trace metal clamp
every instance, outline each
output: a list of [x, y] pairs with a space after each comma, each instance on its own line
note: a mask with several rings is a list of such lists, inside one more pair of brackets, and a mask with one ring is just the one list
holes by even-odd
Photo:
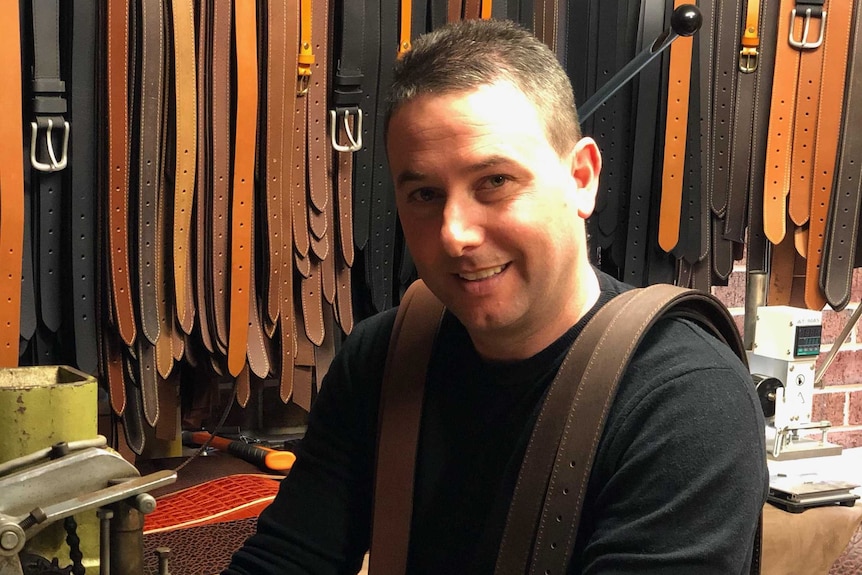
[[810, 50], [815, 49], [821, 46], [824, 40], [827, 15], [827, 11], [823, 10], [820, 17], [821, 21], [819, 38], [814, 42], [808, 42], [808, 37], [812, 15], [812, 8], [805, 9], [804, 22], [801, 39], [797, 41], [794, 36], [794, 27], [797, 15], [797, 11], [794, 7], [791, 14], [790, 25], [788, 40], [790, 45], [800, 50]]
[[[358, 152], [362, 147], [362, 124], [363, 114], [361, 109], [357, 107], [355, 108], [343, 108], [329, 111], [330, 121], [330, 138], [333, 149], [339, 152]], [[343, 145], [338, 142], [336, 125], [339, 124], [338, 119], [340, 116], [344, 134], [349, 142], [349, 145]], [[356, 118], [353, 129], [352, 130], [348, 121], [351, 116]]]
[[38, 135], [40, 131], [39, 121], [31, 123], [30, 160], [32, 167], [37, 170], [44, 172], [55, 172], [64, 169], [67, 165], [67, 157], [70, 126], [69, 121], [63, 121], [62, 149], [59, 161], [54, 151], [53, 138], [54, 123], [52, 118], [47, 118], [47, 124], [45, 132], [45, 138], [47, 153], [51, 163], [46, 163], [42, 162], [37, 159], [37, 145]]

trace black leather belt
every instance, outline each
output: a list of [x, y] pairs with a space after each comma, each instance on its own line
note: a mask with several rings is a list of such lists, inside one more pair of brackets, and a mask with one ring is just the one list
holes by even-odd
[[68, 164], [68, 145], [70, 126], [67, 118], [66, 84], [61, 78], [60, 62], [59, 5], [56, 0], [32, 0], [32, 35], [33, 47], [31, 107], [33, 118], [30, 124], [30, 146], [31, 186], [36, 190], [34, 220], [36, 232], [36, 290], [40, 323], [38, 329], [44, 328], [48, 333], [43, 335], [42, 341], [47, 343], [59, 329], [62, 321], [63, 284], [64, 252], [66, 245], [63, 239], [64, 224], [63, 185], [64, 176], [62, 172]]
[[827, 301], [836, 310], [843, 309], [850, 301], [853, 271], [860, 253], [859, 244], [859, 221], [862, 216], [862, 138], [857, 127], [862, 125], [862, 11], [857, 4], [853, 21], [852, 43], [849, 50], [848, 71], [843, 123], [841, 131], [834, 189], [828, 215], [819, 281]]
[[74, 129], [70, 133], [71, 245], [71, 283], [75, 354], [77, 367], [87, 374], [99, 374], [96, 303], [96, 240], [97, 208], [96, 204], [97, 184], [96, 75], [98, 29], [98, 8], [91, 1], [75, 0], [71, 3], [72, 25], [72, 54], [69, 86], [70, 92], [70, 119]]

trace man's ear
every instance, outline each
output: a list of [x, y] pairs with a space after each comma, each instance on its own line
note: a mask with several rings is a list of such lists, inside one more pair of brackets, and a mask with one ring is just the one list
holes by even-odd
[[577, 204], [579, 216], [585, 219], [591, 215], [595, 206], [595, 200], [598, 187], [602, 161], [600, 152], [595, 141], [589, 137], [582, 137], [574, 146], [571, 156], [571, 164], [572, 175], [577, 185]]

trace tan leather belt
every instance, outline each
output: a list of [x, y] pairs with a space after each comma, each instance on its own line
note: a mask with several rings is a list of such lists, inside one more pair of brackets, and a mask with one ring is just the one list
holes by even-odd
[[0, 68], [0, 83], [4, 87], [0, 92], [0, 252], [4, 261], [3, 270], [0, 274], [0, 367], [18, 366], [21, 289], [22, 258], [24, 211], [24, 180], [21, 159], [22, 79], [21, 60], [21, 42], [19, 26], [19, 3], [15, 1], [4, 2], [4, 16], [0, 21], [0, 52], [6, 60]]
[[176, 316], [183, 331], [187, 334], [191, 334], [195, 313], [193, 295], [191, 291], [192, 279], [191, 250], [192, 216], [197, 156], [197, 99], [194, 8], [193, 0], [171, 0], [174, 59], [174, 73], [175, 137], [173, 227], [173, 248], [170, 252], [173, 260], [173, 291], [176, 304]]
[[[821, 70], [823, 65], [825, 48], [820, 45], [816, 48], [800, 50], [798, 80], [790, 162], [790, 179], [788, 213], [792, 222], [798, 226], [802, 226], [808, 223], [811, 194], [815, 140], [815, 134], [817, 130], [821, 80]], [[822, 19], [814, 18], [812, 22], [823, 23]]]
[[[850, 48], [848, 69], [845, 111], [839, 146], [835, 191], [831, 201], [821, 265], [820, 283], [827, 301], [835, 310], [843, 309], [850, 300], [854, 266], [859, 266], [858, 258], [861, 251], [858, 238], [862, 213], [862, 141], [858, 129], [862, 124], [862, 10], [857, 6], [854, 17], [853, 44]], [[830, 14], [834, 14], [834, 5]]]
[[[780, 244], [786, 233], [785, 220], [787, 196], [790, 188], [790, 178], [793, 125], [796, 106], [796, 89], [773, 89], [769, 126], [763, 199], [764, 211], [764, 234], [774, 244]], [[779, 36], [776, 46], [773, 85], [777, 87], [797, 87], [799, 51], [794, 48], [785, 37]], [[796, 0], [782, 0], [779, 15], [778, 30], [790, 30], [795, 24], [793, 14]], [[799, 34], [802, 24], [798, 23]]]
[[251, 0], [236, 0], [234, 7], [234, 21], [236, 60], [236, 99], [233, 147], [233, 174], [231, 194], [230, 279], [229, 329], [227, 362], [228, 372], [235, 377], [241, 372], [246, 362], [248, 336], [249, 304], [251, 285], [251, 264], [254, 252], [252, 225], [254, 202], [254, 178], [258, 100], [257, 77], [257, 27], [255, 2]]
[[811, 309], [822, 309], [827, 300], [820, 285], [822, 255], [826, 231], [826, 220], [833, 191], [836, 184], [835, 175], [838, 152], [838, 139], [836, 135], [841, 133], [842, 117], [851, 28], [853, 17], [853, 0], [829, 0], [829, 17], [827, 22], [825, 9], [821, 22], [825, 29], [825, 37], [823, 41], [823, 61], [817, 131], [815, 142], [813, 187], [811, 195], [805, 288], [805, 305]]
[[[681, 209], [682, 205], [683, 174], [685, 166], [685, 151], [690, 88], [693, 39], [689, 37], [680, 37], [670, 46], [670, 67], [668, 83], [667, 115], [662, 176], [661, 208], [659, 214], [658, 238], [660, 247], [668, 253], [675, 248], [679, 239]], [[674, 0], [674, 8], [684, 3], [682, 0]]]

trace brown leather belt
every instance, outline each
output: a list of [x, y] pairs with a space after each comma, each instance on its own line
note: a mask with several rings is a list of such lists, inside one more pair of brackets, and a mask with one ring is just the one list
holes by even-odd
[[[299, 160], [295, 156], [294, 140], [297, 126], [299, 104], [305, 102], [297, 102], [296, 83], [298, 68], [294, 69], [292, 63], [297, 62], [291, 57], [285, 73], [286, 77], [284, 127], [281, 132], [284, 155], [282, 175], [284, 179], [283, 188], [284, 192], [280, 199], [281, 243], [281, 264], [279, 292], [279, 327], [281, 356], [280, 367], [279, 391], [282, 401], [287, 402], [292, 395], [294, 384], [294, 360], [296, 355], [294, 299], [293, 212], [293, 196], [297, 191], [296, 179], [302, 171], [294, 167]], [[299, 53], [293, 51], [300, 43], [300, 5], [295, 1], [286, 11], [285, 41], [288, 53], [292, 55]]]
[[172, 0], [173, 60], [175, 141], [173, 211], [173, 248], [170, 252], [173, 263], [173, 292], [176, 305], [176, 316], [183, 331], [188, 335], [192, 331], [195, 309], [192, 291], [191, 239], [197, 155], [197, 96], [194, 12], [194, 3], [190, 0]]
[[4, 16], [0, 25], [0, 52], [6, 60], [0, 68], [0, 83], [4, 87], [0, 92], [0, 252], [4, 259], [3, 271], [0, 275], [0, 367], [14, 367], [18, 365], [21, 291], [21, 283], [24, 210], [24, 179], [21, 158], [22, 81], [21, 58], [21, 43], [19, 25], [19, 4], [16, 0], [4, 3]]
[[227, 362], [228, 372], [235, 377], [241, 372], [246, 362], [248, 336], [249, 304], [251, 285], [251, 266], [254, 250], [252, 227], [254, 202], [254, 178], [258, 100], [256, 7], [254, 0], [236, 0], [234, 4], [234, 22], [236, 61], [236, 97], [231, 198], [230, 269], [230, 294], [228, 347]]
[[850, 38], [853, 18], [853, 0], [829, 0], [829, 17], [827, 22], [825, 9], [821, 20], [824, 27], [822, 76], [820, 80], [820, 96], [815, 144], [813, 186], [811, 196], [805, 288], [805, 305], [811, 309], [822, 309], [827, 301], [820, 284], [822, 255], [826, 229], [826, 220], [833, 191], [838, 182], [835, 178], [836, 162], [838, 155], [838, 139], [835, 135], [841, 133], [842, 115]]
[[108, 35], [107, 40], [107, 98], [109, 170], [108, 175], [108, 210], [110, 274], [110, 285], [112, 297], [113, 323], [127, 347], [133, 345], [137, 332], [133, 310], [129, 270], [128, 237], [129, 139], [128, 96], [129, 26], [129, 3], [108, 3], [107, 12]]
[[[668, 85], [667, 116], [662, 177], [662, 186], [658, 233], [660, 247], [668, 252], [675, 248], [679, 239], [685, 157], [685, 152], [690, 88], [693, 39], [689, 37], [680, 37], [670, 46], [670, 67]], [[682, 0], [674, 0], [674, 8], [684, 3]]]
[[140, 74], [135, 83], [140, 90], [133, 99], [133, 116], [137, 116], [138, 143], [137, 150], [137, 171], [130, 176], [137, 198], [137, 241], [129, 245], [128, 251], [137, 261], [137, 281], [133, 288], [137, 290], [137, 307], [141, 332], [152, 345], [159, 339], [159, 320], [158, 315], [160, 280], [157, 260], [161, 244], [157, 236], [162, 161], [163, 96], [165, 92], [163, 63], [165, 58], [164, 15], [162, 4], [160, 0], [144, 0], [140, 5], [140, 16], [138, 25], [140, 30], [141, 50], [135, 55], [140, 63]]
[[859, 266], [858, 257], [862, 251], [858, 245], [860, 224], [862, 216], [862, 140], [857, 129], [862, 123], [862, 10], [857, 5], [854, 16], [853, 42], [849, 52], [846, 98], [844, 105], [845, 114], [841, 134], [836, 176], [836, 184], [830, 207], [823, 249], [820, 282], [828, 304], [837, 310], [843, 309], [850, 300], [854, 266]]

